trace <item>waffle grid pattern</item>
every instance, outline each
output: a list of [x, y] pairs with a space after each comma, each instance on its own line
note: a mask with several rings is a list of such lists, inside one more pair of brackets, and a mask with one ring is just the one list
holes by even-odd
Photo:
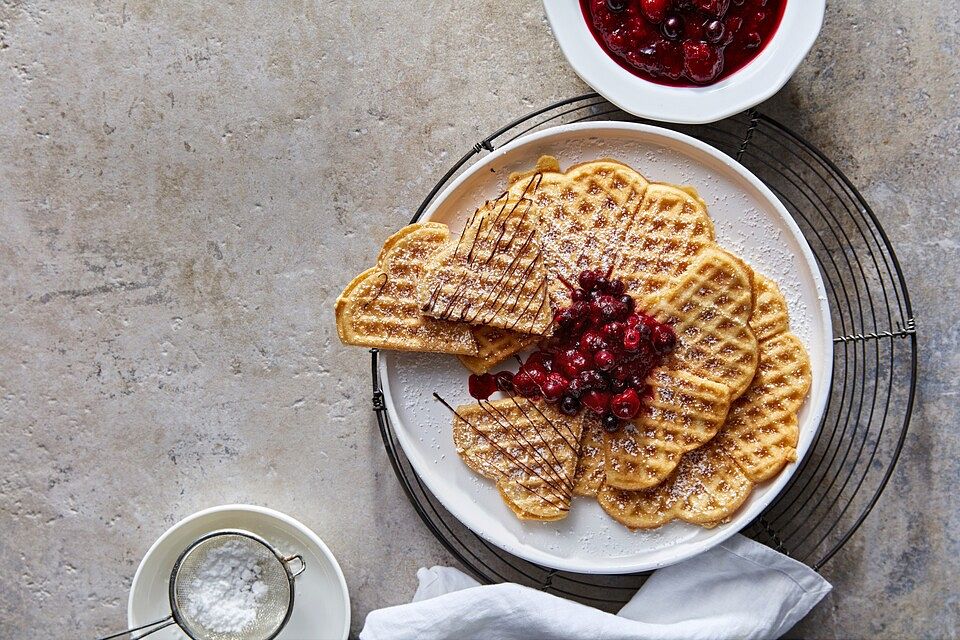
[[[708, 125], [674, 127], [738, 159], [776, 193], [801, 228], [821, 266], [834, 319], [835, 353], [831, 400], [812, 449], [784, 491], [743, 533], [817, 568], [832, 559], [869, 514], [889, 480], [909, 429], [916, 385], [917, 331], [908, 291], [893, 248], [867, 202], [834, 164], [807, 141], [767, 116], [753, 111]], [[509, 555], [466, 529], [439, 504], [410, 466], [394, 436], [386, 411], [378, 377], [377, 352], [372, 353], [373, 403], [385, 448], [399, 482], [427, 528], [461, 564], [483, 582], [513, 581], [547, 591], [609, 611], [617, 611], [644, 582], [646, 575], [581, 575], [549, 569]], [[585, 121], [639, 121], [592, 93], [563, 100], [516, 119], [471, 147], [431, 190], [412, 219], [416, 222], [439, 192], [477, 156], [494, 150], [522, 135], [550, 126]]]

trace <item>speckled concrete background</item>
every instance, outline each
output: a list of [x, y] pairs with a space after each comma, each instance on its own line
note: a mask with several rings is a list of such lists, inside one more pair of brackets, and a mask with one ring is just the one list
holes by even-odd
[[[586, 89], [563, 61], [536, 0], [506, 9], [500, 2], [213, 2], [3, 0], [0, 4], [0, 239], [0, 638], [90, 637], [123, 626], [129, 582], [144, 551], [168, 525], [200, 508], [227, 502], [261, 503], [292, 514], [316, 530], [339, 557], [351, 589], [355, 631], [369, 609], [409, 599], [417, 566], [450, 561], [414, 515], [390, 470], [367, 402], [367, 352], [339, 346], [330, 309], [341, 287], [372, 259], [384, 238], [400, 225], [453, 158], [505, 119]], [[824, 572], [837, 589], [792, 635], [816, 637], [956, 637], [960, 622], [957, 482], [960, 478], [958, 424], [960, 192], [960, 5], [954, 2], [830, 1], [825, 33], [793, 81], [763, 109], [801, 131], [837, 161], [875, 206], [903, 261], [922, 335], [919, 403], [901, 463], [873, 516]]]

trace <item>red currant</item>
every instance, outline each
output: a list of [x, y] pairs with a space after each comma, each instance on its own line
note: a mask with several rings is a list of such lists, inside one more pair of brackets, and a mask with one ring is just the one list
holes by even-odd
[[540, 365], [527, 363], [521, 367], [520, 371], [526, 373], [530, 378], [538, 387], [542, 387], [545, 382], [547, 377], [547, 370]]
[[564, 333], [570, 331], [573, 327], [575, 323], [575, 319], [571, 309], [569, 308], [565, 308], [556, 312], [554, 316], [553, 323], [559, 333]]
[[642, 337], [639, 331], [635, 328], [630, 328], [624, 333], [623, 344], [625, 350], [629, 352], [636, 352], [640, 347]]
[[593, 359], [596, 366], [600, 369], [605, 371], [608, 370], [614, 366], [616, 359], [614, 354], [610, 351], [606, 349], [602, 349], [594, 354]]
[[672, 328], [668, 325], [664, 324], [660, 324], [652, 331], [651, 338], [654, 349], [658, 355], [662, 356], [668, 354], [674, 350], [677, 341], [676, 336]]
[[597, 351], [607, 347], [607, 341], [595, 330], [592, 329], [585, 332], [581, 337], [579, 344], [581, 350], [588, 353]]
[[479, 400], [487, 400], [497, 389], [497, 384], [495, 379], [490, 373], [479, 374], [481, 375], [474, 374], [470, 375], [468, 381], [468, 389], [471, 396]]
[[583, 290], [587, 291], [591, 291], [596, 285], [597, 280], [603, 276], [598, 271], [586, 270], [581, 272], [578, 278], [578, 283]]
[[552, 355], [543, 350], [539, 350], [530, 354], [525, 362], [525, 366], [530, 367], [536, 367], [541, 368], [548, 372], [553, 370], [553, 363], [554, 359]]
[[535, 396], [539, 394], [539, 387], [526, 371], [521, 371], [514, 376], [512, 381], [516, 392], [523, 397], [528, 398]]
[[574, 378], [589, 367], [591, 363], [589, 355], [583, 352], [575, 349], [569, 349], [560, 354], [558, 361], [558, 368], [560, 372], [569, 378]]
[[609, 280], [606, 289], [606, 293], [612, 296], [617, 297], [624, 295], [625, 291], [625, 286], [622, 280], [617, 279]]
[[502, 371], [494, 374], [495, 381], [498, 389], [503, 392], [508, 393], [512, 392], [514, 389], [513, 381], [514, 375], [511, 371]]
[[652, 22], [657, 23], [663, 21], [670, 6], [670, 0], [641, 0], [640, 3], [641, 10], [645, 17]]
[[604, 338], [609, 342], [615, 343], [619, 341], [625, 330], [626, 326], [624, 323], [618, 321], [614, 321], [604, 325], [601, 330]]
[[554, 372], [548, 375], [544, 384], [542, 393], [545, 399], [549, 402], [554, 402], [559, 400], [566, 392], [569, 385], [569, 381], [559, 373]]
[[634, 419], [639, 413], [641, 406], [640, 398], [636, 391], [632, 388], [627, 388], [626, 390], [618, 394], [612, 398], [610, 404], [611, 411], [616, 417], [626, 420]]
[[609, 406], [610, 398], [610, 394], [604, 391], [590, 390], [583, 394], [581, 398], [582, 404], [596, 414], [601, 415], [605, 413]]

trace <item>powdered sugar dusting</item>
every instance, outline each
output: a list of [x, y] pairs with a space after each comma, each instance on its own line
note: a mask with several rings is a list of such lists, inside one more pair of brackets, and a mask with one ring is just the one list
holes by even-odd
[[[632, 532], [610, 518], [592, 498], [574, 498], [567, 519], [545, 523], [519, 521], [502, 501], [493, 483], [474, 474], [456, 455], [451, 434], [452, 416], [429, 396], [435, 390], [455, 406], [469, 401], [464, 380], [467, 372], [453, 356], [385, 353], [383, 371], [389, 387], [392, 423], [410, 459], [432, 492], [458, 517], [487, 540], [511, 552], [540, 563], [586, 571], [621, 572], [651, 568], [730, 529], [742, 526], [740, 519], [754, 505], [769, 498], [769, 486], [759, 486], [730, 524], [708, 530], [676, 521], [653, 531]], [[792, 329], [812, 354], [814, 380], [822, 373], [820, 342], [825, 328], [819, 326], [819, 305], [810, 269], [792, 232], [758, 190], [718, 160], [645, 132], [611, 134], [582, 131], [528, 143], [520, 150], [492, 153], [485, 159], [490, 163], [462, 182], [440, 207], [427, 212], [435, 219], [459, 229], [478, 204], [503, 192], [508, 173], [530, 169], [542, 153], [557, 156], [563, 169], [574, 163], [609, 157], [623, 161], [651, 180], [693, 185], [705, 201], [716, 228], [718, 243], [742, 256], [754, 269], [776, 281], [788, 301]], [[801, 412], [801, 433], [816, 426], [805, 423]]]
[[268, 592], [268, 585], [261, 580], [262, 568], [257, 557], [251, 555], [247, 545], [237, 540], [232, 540], [211, 549], [201, 560], [189, 589], [190, 596], [184, 605], [188, 617], [206, 630], [221, 634], [238, 634], [253, 625], [256, 619], [258, 605]]

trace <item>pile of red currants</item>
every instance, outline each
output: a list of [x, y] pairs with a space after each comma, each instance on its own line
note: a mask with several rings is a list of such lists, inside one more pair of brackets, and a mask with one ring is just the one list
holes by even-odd
[[571, 304], [555, 313], [553, 334], [523, 361], [516, 375], [508, 371], [469, 376], [469, 392], [477, 400], [486, 399], [497, 390], [529, 398], [541, 395], [547, 402], [558, 402], [560, 410], [567, 415], [575, 415], [584, 407], [601, 417], [604, 428], [611, 432], [617, 431], [625, 420], [633, 419], [640, 413], [642, 400], [648, 393], [647, 377], [676, 347], [676, 335], [670, 326], [636, 310], [633, 298], [625, 292], [624, 282], [597, 271], [587, 270], [579, 274], [577, 286], [565, 282], [570, 290]]
[[683, 84], [688, 81], [696, 85], [709, 84], [729, 75], [746, 64], [757, 55], [776, 30], [782, 16], [785, 0], [582, 0], [584, 14], [597, 40], [621, 64], [642, 77], [666, 84]]

